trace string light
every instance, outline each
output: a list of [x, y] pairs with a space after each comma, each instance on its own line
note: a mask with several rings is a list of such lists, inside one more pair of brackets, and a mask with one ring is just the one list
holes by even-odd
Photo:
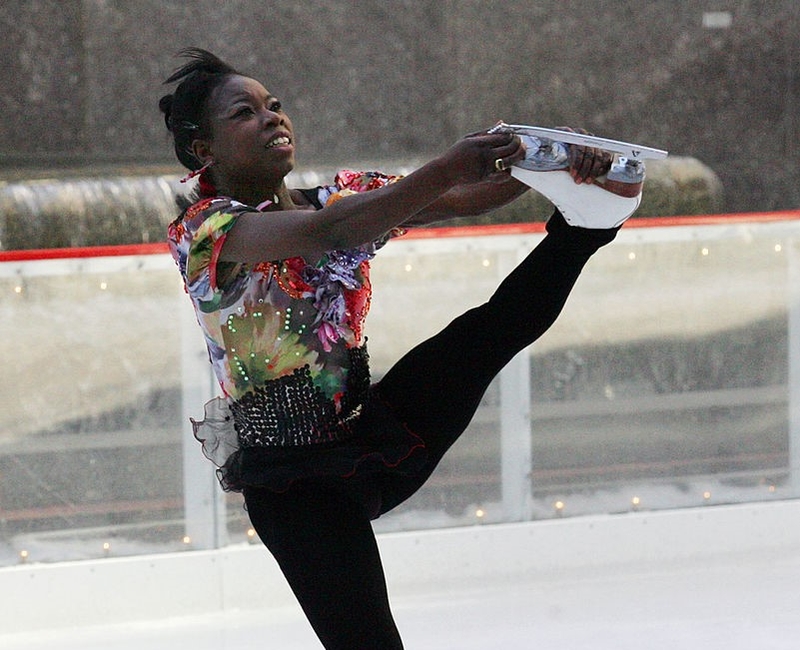
[[641, 504], [641, 500], [638, 496], [634, 496], [631, 500], [631, 506], [633, 510], [638, 510]]
[[14, 288], [14, 292], [19, 295], [20, 294], [22, 293], [23, 289], [21, 285], [16, 285]]
[[108, 286], [107, 282], [104, 281], [100, 283], [100, 289], [104, 291], [105, 290], [106, 290]]
[[781, 244], [777, 244], [774, 246], [774, 250], [776, 253], [780, 253], [782, 250], [782, 246]]
[[191, 536], [185, 535], [182, 538], [182, 543], [186, 546], [190, 546], [192, 542]]
[[636, 258], [636, 253], [634, 252], [629, 252], [628, 257], [628, 258], [630, 261], [634, 261]]
[[103, 551], [106, 556], [110, 555], [111, 547], [110, 543], [106, 541], [103, 545]]
[[483, 519], [484, 518], [486, 513], [485, 512], [482, 508], [478, 508], [475, 512], [475, 516], [479, 521]]
[[27, 562], [29, 558], [29, 552], [26, 550], [21, 550], [19, 554], [19, 558], [21, 564], [22, 562], [23, 564]]
[[711, 495], [712, 496], [710, 491], [705, 491], [703, 494], [703, 499], [707, 502], [711, 499]]
[[256, 532], [253, 528], [249, 528], [247, 531], [246, 535], [247, 535], [248, 542], [252, 544], [256, 541]]
[[708, 247], [703, 247], [701, 251], [702, 256], [708, 256], [710, 252]]
[[559, 500], [554, 503], [554, 509], [557, 517], [558, 516], [562, 516], [565, 508], [565, 504], [564, 502]]

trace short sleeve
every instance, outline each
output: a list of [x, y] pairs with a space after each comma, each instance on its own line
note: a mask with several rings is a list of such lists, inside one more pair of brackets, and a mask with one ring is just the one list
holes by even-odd
[[228, 233], [246, 207], [227, 200], [206, 200], [192, 206], [181, 221], [170, 228], [169, 239], [171, 249], [184, 278], [187, 291], [202, 311], [209, 312], [217, 309], [221, 299], [221, 291], [217, 283], [217, 268], [220, 252]]

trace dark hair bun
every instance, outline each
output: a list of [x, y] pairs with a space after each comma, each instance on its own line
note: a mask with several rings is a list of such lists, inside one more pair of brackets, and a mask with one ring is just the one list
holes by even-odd
[[172, 131], [172, 111], [174, 100], [174, 94], [168, 94], [159, 99], [159, 110], [164, 114], [164, 118], [167, 129]]

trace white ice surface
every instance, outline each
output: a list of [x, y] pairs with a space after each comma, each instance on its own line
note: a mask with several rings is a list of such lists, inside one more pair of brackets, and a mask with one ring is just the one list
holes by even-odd
[[[393, 600], [395, 613], [407, 650], [483, 649], [602, 650], [796, 650], [800, 645], [800, 546], [795, 552], [759, 551], [645, 565], [604, 567], [552, 572], [518, 582], [452, 585], [448, 589], [406, 594]], [[98, 626], [0, 637], [0, 646], [5, 650], [79, 649], [84, 650], [202, 650], [309, 649], [321, 648], [298, 609], [287, 607], [260, 612], [238, 612], [110, 626]]]

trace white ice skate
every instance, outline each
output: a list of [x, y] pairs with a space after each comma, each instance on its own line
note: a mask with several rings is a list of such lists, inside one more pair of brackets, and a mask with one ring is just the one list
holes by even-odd
[[[527, 148], [526, 158], [511, 168], [511, 175], [544, 195], [558, 208], [570, 225], [588, 228], [602, 229], [620, 226], [639, 207], [645, 172], [644, 159], [663, 159], [669, 154], [665, 151], [641, 145], [582, 134], [540, 127], [499, 123], [490, 132], [514, 133], [522, 139]], [[598, 148], [616, 155], [608, 173], [598, 178], [591, 184], [576, 184], [568, 172], [570, 144]]]

